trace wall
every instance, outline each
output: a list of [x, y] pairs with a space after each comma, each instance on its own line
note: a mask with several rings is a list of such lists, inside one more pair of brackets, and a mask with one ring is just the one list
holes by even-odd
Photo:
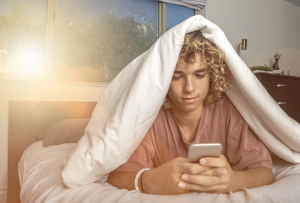
[[6, 203], [7, 185], [7, 173], [8, 159], [7, 161], [8, 153], [8, 108], [9, 100], [18, 100], [41, 101], [98, 101], [100, 94], [105, 87], [105, 86], [89, 84], [69, 84], [55, 83], [57, 84], [49, 83], [39, 83], [17, 82], [10, 82], [0, 81], [0, 166], [0, 203]]
[[273, 62], [275, 61], [273, 56], [277, 51], [282, 55], [279, 61], [279, 67], [283, 70], [291, 70], [291, 75], [300, 76], [300, 64], [299, 60], [300, 56], [300, 28], [299, 24], [300, 20], [300, 7], [283, 0], [208, 0], [205, 10], [205, 14], [206, 18], [216, 24], [222, 29], [233, 46], [236, 50], [244, 37], [248, 40], [248, 45], [247, 50], [241, 50], [241, 57], [249, 67], [256, 65], [262, 65], [266, 64], [272, 66]]

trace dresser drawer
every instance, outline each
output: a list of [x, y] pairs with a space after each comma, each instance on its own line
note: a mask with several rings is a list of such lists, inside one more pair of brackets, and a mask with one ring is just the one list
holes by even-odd
[[282, 109], [287, 112], [288, 111], [300, 111], [300, 103], [299, 98], [294, 96], [286, 95], [274, 94], [276, 95], [272, 95], [273, 99], [277, 102]]
[[270, 95], [281, 94], [287, 94], [295, 96], [299, 96], [299, 85], [298, 80], [294, 79], [279, 77], [264, 75], [263, 75], [261, 79], [261, 82], [266, 89], [269, 93]]

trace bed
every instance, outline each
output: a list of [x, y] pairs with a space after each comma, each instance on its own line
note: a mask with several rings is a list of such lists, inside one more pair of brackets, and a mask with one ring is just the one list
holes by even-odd
[[64, 102], [10, 101], [9, 106], [9, 120], [8, 185], [8, 202], [48, 202], [299, 202], [300, 194], [300, 164], [291, 164], [281, 159], [276, 156], [272, 156], [273, 164], [273, 172], [275, 176], [276, 182], [271, 185], [252, 189], [247, 189], [235, 193], [225, 194], [214, 194], [193, 192], [188, 194], [180, 195], [150, 195], [124, 189], [120, 190], [106, 182], [107, 176], [93, 183], [87, 185], [69, 189], [64, 186], [61, 174], [63, 166], [63, 159], [69, 154], [70, 150], [74, 147], [75, 143], [66, 143], [58, 145], [43, 147], [43, 140], [37, 141], [36, 136], [54, 123], [58, 121], [71, 118], [76, 119], [90, 118], [96, 102]]
[[18, 173], [18, 163], [24, 150], [33, 143], [37, 141], [36, 136], [38, 134], [57, 121], [70, 118], [80, 119], [81, 118], [90, 118], [93, 110], [97, 102], [77, 102], [67, 101], [63, 102], [59, 101], [9, 101], [9, 118], [8, 151], [8, 185], [7, 202], [15, 203], [20, 202], [20, 194], [19, 196], [20, 187]]

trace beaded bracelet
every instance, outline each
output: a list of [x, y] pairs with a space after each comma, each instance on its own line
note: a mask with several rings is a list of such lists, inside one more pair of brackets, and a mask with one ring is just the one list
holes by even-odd
[[138, 179], [139, 177], [144, 171], [149, 170], [151, 169], [149, 168], [143, 168], [145, 169], [141, 169], [137, 174], [135, 178], [135, 183], [134, 181], [135, 186], [134, 184], [136, 190], [139, 191], [140, 191], [139, 187], [138, 186]]

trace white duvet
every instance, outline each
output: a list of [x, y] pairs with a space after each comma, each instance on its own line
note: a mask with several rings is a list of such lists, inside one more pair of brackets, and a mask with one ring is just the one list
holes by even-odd
[[70, 189], [64, 186], [61, 174], [63, 165], [63, 160], [74, 147], [76, 144], [64, 144], [43, 148], [41, 140], [31, 145], [25, 150], [19, 163], [19, 167], [22, 179], [21, 183], [22, 185], [20, 195], [22, 202], [27, 203], [51, 202], [70, 203], [82, 203], [86, 202], [91, 203], [136, 203], [146, 203], [150, 202], [161, 203], [167, 202], [174, 203], [183, 203], [204, 202], [208, 203], [229, 202], [233, 203], [250, 202], [262, 203], [273, 202], [284, 203], [282, 202], [295, 203], [299, 202], [300, 196], [300, 164], [294, 165], [277, 158], [273, 158], [273, 171], [276, 182], [270, 185], [252, 189], [245, 189], [239, 192], [227, 194], [215, 194], [194, 192], [181, 195], [151, 195], [145, 194], [135, 191], [129, 191], [125, 189], [119, 190], [106, 182], [107, 176], [96, 182]]
[[169, 30], [155, 42], [151, 48], [127, 65], [108, 86], [101, 95], [97, 105], [94, 110], [92, 117], [83, 137], [75, 146], [68, 157], [64, 161], [64, 166], [62, 174], [65, 185], [70, 188], [91, 183], [98, 180], [128, 160], [142, 140], [154, 121], [167, 93], [180, 51], [185, 34], [200, 29], [204, 36], [217, 45], [223, 52], [226, 61], [233, 76], [234, 87], [229, 91], [228, 96], [248, 124], [270, 150], [278, 156], [292, 163], [300, 163], [300, 125], [286, 114], [273, 99], [237, 54], [220, 28], [198, 14], [190, 18]]

